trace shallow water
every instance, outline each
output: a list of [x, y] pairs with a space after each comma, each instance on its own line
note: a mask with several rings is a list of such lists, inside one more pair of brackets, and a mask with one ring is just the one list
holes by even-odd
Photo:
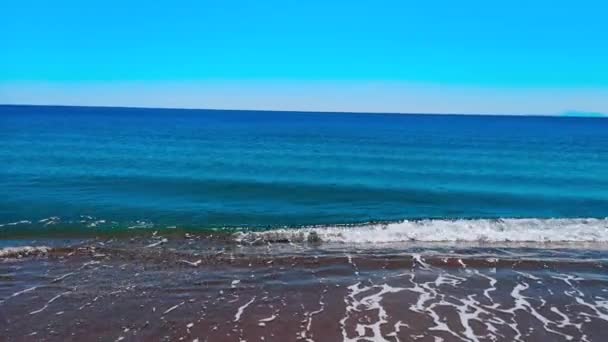
[[464, 246], [457, 244], [391, 244], [385, 248], [361, 249], [358, 245], [294, 243], [243, 244], [229, 240], [190, 235], [183, 237], [157, 235], [128, 239], [93, 240], [62, 248], [14, 251], [0, 265], [0, 332], [10, 340], [64, 340], [68, 339], [139, 340], [259, 341], [263, 340], [298, 341], [435, 341], [441, 339], [445, 341], [602, 341], [608, 328], [608, 253], [602, 245], [588, 246], [584, 254], [575, 246]]

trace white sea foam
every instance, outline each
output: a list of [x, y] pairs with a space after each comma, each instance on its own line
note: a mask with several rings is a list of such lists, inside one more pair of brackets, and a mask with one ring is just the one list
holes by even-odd
[[251, 300], [239, 307], [236, 314], [235, 313], [234, 322], [238, 322], [239, 321], [241, 316], [246, 308], [255, 301], [256, 297], [254, 295]]
[[577, 219], [516, 219], [426, 220], [406, 221], [384, 224], [374, 224], [358, 226], [341, 226], [311, 227], [295, 229], [280, 229], [258, 232], [237, 233], [236, 239], [241, 242], [258, 243], [262, 241], [282, 241], [299, 242], [320, 240], [326, 242], [351, 243], [383, 243], [412, 241], [435, 242], [536, 242], [540, 243], [559, 242], [608, 242], [608, 219], [581, 218]]
[[2, 227], [15, 226], [20, 225], [31, 224], [32, 222], [28, 220], [22, 220], [20, 221], [12, 222], [8, 223], [0, 224], [0, 228]]
[[18, 247], [10, 247], [0, 248], [0, 258], [22, 257], [23, 256], [34, 255], [45, 254], [49, 252], [51, 248], [44, 246], [38, 246], [34, 247], [30, 246], [22, 246]]

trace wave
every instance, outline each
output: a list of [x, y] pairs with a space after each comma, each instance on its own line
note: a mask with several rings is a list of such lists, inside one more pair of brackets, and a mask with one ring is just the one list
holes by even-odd
[[119, 222], [88, 216], [81, 216], [75, 219], [65, 219], [54, 216], [38, 220], [24, 220], [0, 224], [0, 236], [9, 237], [22, 236], [37, 237], [52, 236], [58, 234], [72, 237], [105, 234], [137, 235], [149, 230], [158, 230], [179, 235], [187, 232], [204, 235], [209, 234], [231, 236], [239, 243], [290, 242], [328, 242], [356, 244], [360, 243], [425, 242], [476, 242], [499, 243], [503, 242], [542, 243], [580, 242], [601, 243], [608, 243], [608, 218], [510, 218], [488, 219], [421, 219], [392, 222], [340, 225], [329, 225], [273, 227], [261, 229], [255, 226], [235, 227], [227, 226], [221, 227], [190, 225], [173, 225], [161, 224], [145, 220]]
[[0, 248], [0, 258], [18, 258], [26, 256], [39, 255], [43, 255], [48, 253], [52, 248], [45, 246], [21, 246], [19, 247], [10, 247]]
[[608, 218], [601, 219], [591, 218], [565, 219], [530, 219], [502, 219], [408, 220], [394, 223], [353, 226], [322, 226], [293, 229], [288, 228], [254, 232], [241, 232], [234, 234], [237, 241], [247, 243], [269, 242], [274, 241], [299, 242], [308, 242], [365, 243], [383, 243], [417, 241], [428, 242], [486, 242], [490, 243], [511, 242], [535, 242], [539, 243], [564, 242], [608, 242]]

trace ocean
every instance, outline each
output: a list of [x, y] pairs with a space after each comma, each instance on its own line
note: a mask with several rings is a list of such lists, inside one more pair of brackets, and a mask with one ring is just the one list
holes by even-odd
[[2, 105], [0, 109], [0, 332], [9, 340], [84, 338], [144, 340], [162, 339], [316, 341], [468, 341], [607, 340], [608, 319], [608, 120], [599, 118], [524, 116], [329, 113]]
[[[175, 226], [194, 230], [212, 228], [267, 229], [310, 226], [365, 225], [371, 222], [396, 223], [406, 220], [463, 220], [468, 233], [456, 236], [463, 240], [477, 240], [476, 231], [467, 228], [482, 219], [528, 219], [509, 228], [518, 231], [543, 225], [546, 219], [566, 219], [548, 223], [542, 239], [564, 239], [558, 226], [581, 222], [572, 219], [604, 219], [608, 214], [608, 121], [592, 118], [352, 114], [105, 108], [5, 106], [0, 107], [0, 174], [0, 220], [4, 237], [33, 230], [38, 234], [51, 234], [69, 226], [76, 231], [90, 232], [93, 222], [99, 229], [126, 229], [137, 225], [162, 229]], [[571, 239], [608, 241], [604, 229], [606, 222], [591, 221], [578, 235]], [[442, 240], [444, 236], [425, 236], [424, 240]], [[484, 229], [488, 221], [480, 221]]]

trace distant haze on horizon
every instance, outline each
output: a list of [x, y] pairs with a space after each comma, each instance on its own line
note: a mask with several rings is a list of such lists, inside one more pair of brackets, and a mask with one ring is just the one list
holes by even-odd
[[[145, 83], [63, 84], [36, 84], [13, 88], [0, 88], [0, 103], [13, 104], [95, 106], [207, 109], [339, 112], [463, 114], [546, 115], [566, 115], [574, 113], [578, 116], [589, 114], [608, 113], [607, 101], [608, 91], [568, 90], [499, 90], [488, 88], [467, 88], [444, 86], [385, 84], [370, 83], [359, 85], [332, 84], [327, 82], [302, 82], [298, 84], [278, 84], [243, 82], [175, 83], [170, 82], [154, 84]], [[588, 108], [592, 110], [583, 111], [578, 108]]]
[[608, 115], [608, 23], [604, 18], [608, 5], [600, 0], [564, 1], [537, 0], [533, 2], [518, 0], [498, 4], [480, 0], [415, 2], [388, 0], [381, 3], [313, 0], [305, 2], [272, 0], [253, 2], [243, 0], [215, 1], [146, 2], [142, 0], [91, 2], [61, 0], [51, 3], [40, 0], [6, 0], [0, 7], [0, 37], [3, 43], [0, 59], [0, 104], [66, 105], [353, 112], [579, 115]]

